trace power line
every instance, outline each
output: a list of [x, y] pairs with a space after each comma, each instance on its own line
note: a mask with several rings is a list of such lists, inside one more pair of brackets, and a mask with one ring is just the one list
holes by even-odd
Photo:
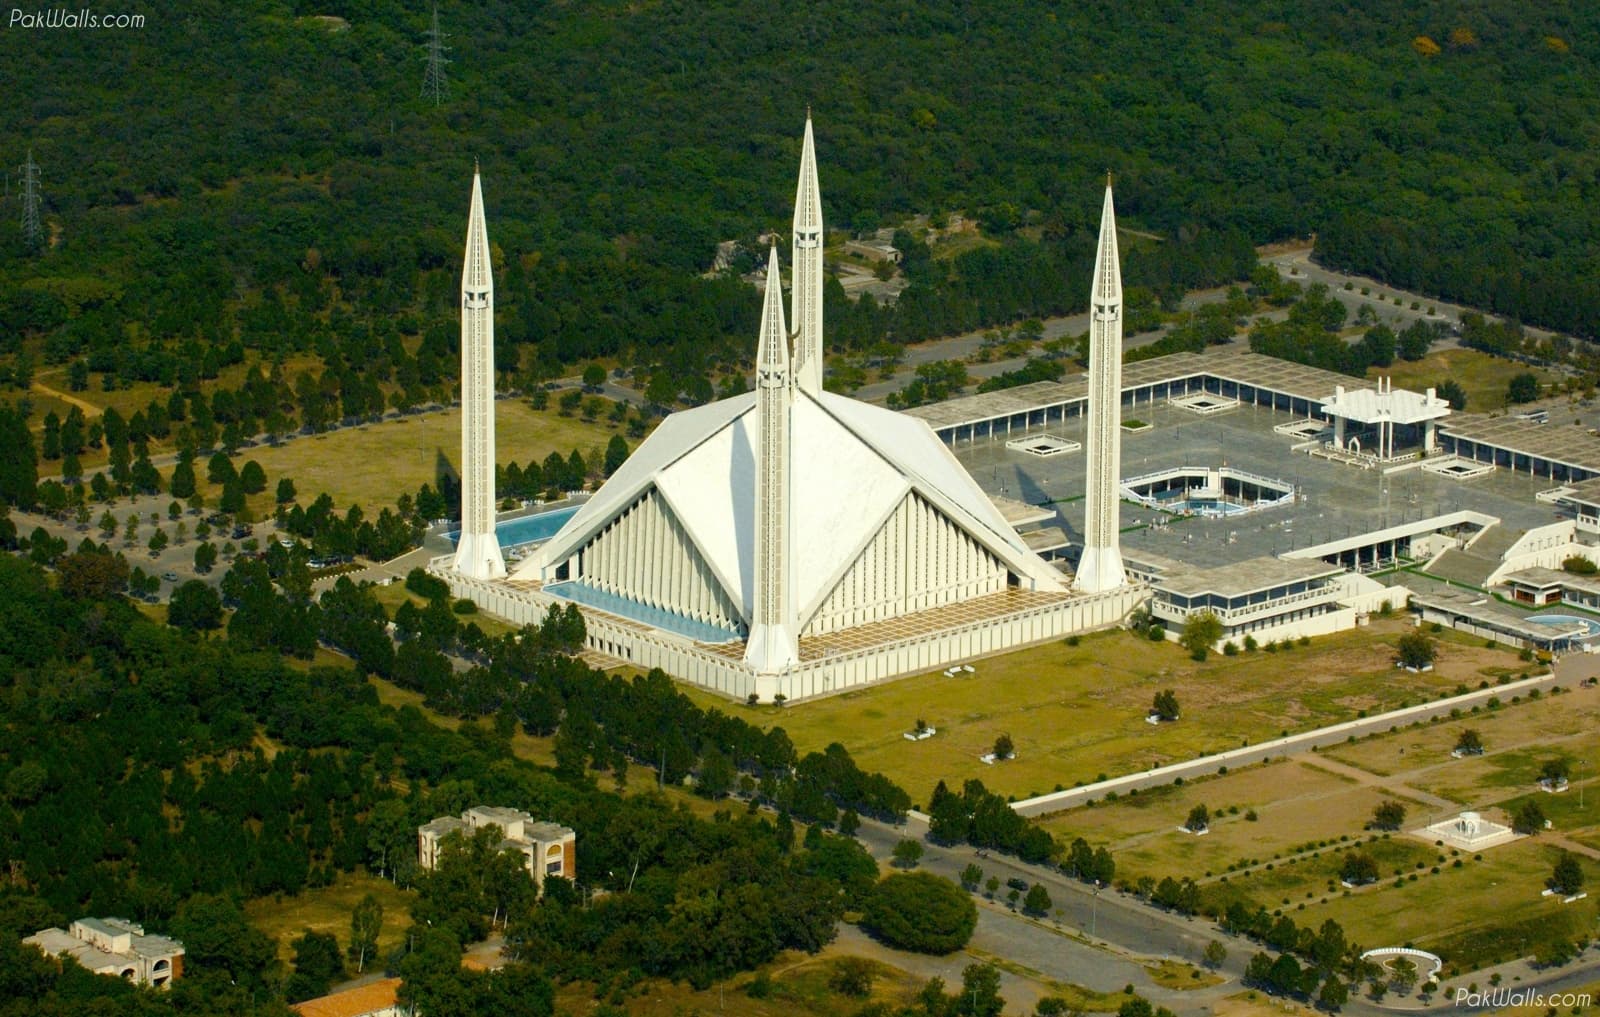
[[40, 169], [33, 159], [31, 147], [28, 152], [26, 163], [19, 169], [23, 191], [21, 198], [22, 202], [21, 227], [25, 242], [29, 248], [36, 248], [40, 245], [42, 230], [40, 211], [41, 201], [39, 187]]
[[422, 98], [431, 98], [435, 106], [441, 105], [448, 93], [448, 83], [445, 73], [445, 65], [451, 62], [445, 55], [449, 48], [443, 45], [445, 34], [440, 30], [437, 3], [433, 6], [431, 27], [427, 33], [427, 66], [421, 92]]

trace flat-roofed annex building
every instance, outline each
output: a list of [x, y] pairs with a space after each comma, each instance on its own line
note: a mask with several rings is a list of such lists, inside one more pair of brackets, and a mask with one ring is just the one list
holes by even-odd
[[523, 855], [525, 867], [541, 890], [547, 876], [559, 876], [569, 880], [576, 879], [575, 831], [565, 826], [537, 819], [527, 812], [499, 806], [476, 806], [463, 811], [461, 817], [438, 817], [418, 828], [418, 854], [420, 868], [430, 871], [437, 867], [444, 842], [452, 833], [470, 837], [478, 830], [488, 828], [496, 829], [502, 838], [498, 849]]
[[142, 925], [124, 919], [86, 917], [73, 922], [67, 931], [53, 927], [24, 938], [22, 942], [35, 946], [50, 957], [70, 957], [92, 973], [117, 977], [134, 983], [166, 988], [182, 974], [183, 943], [169, 937], [147, 934]]

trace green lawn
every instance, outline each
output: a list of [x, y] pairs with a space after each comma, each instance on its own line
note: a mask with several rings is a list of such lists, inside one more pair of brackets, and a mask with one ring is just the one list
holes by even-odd
[[[1376, 889], [1330, 899], [1328, 903], [1306, 902], [1287, 912], [1300, 924], [1319, 925], [1328, 918], [1338, 920], [1352, 940], [1368, 947], [1411, 944], [1438, 953], [1451, 966], [1464, 970], [1522, 955], [1550, 935], [1574, 933], [1581, 922], [1592, 933], [1596, 905], [1591, 899], [1568, 905], [1540, 895], [1558, 852], [1534, 837], [1485, 851], [1480, 862], [1464, 854], [1462, 867], [1441, 866], [1438, 876], [1426, 869], [1396, 888], [1392, 875]], [[1600, 876], [1600, 866], [1583, 859], [1589, 886]]]
[[[841, 741], [863, 768], [883, 771], [921, 802], [940, 778], [954, 784], [975, 777], [1000, 793], [1023, 797], [1115, 774], [1136, 771], [1332, 723], [1436, 696], [1464, 681], [1476, 687], [1481, 671], [1515, 659], [1507, 651], [1445, 644], [1434, 674], [1398, 675], [1392, 666], [1393, 642], [1409, 627], [1391, 621], [1324, 638], [1282, 654], [1256, 653], [1195, 663], [1173, 643], [1151, 643], [1119, 631], [1086, 636], [1075, 647], [1059, 642], [977, 662], [974, 675], [922, 675], [791, 707], [747, 707], [686, 686], [686, 695], [764, 726], [781, 725], [802, 751]], [[1156, 692], [1171, 688], [1179, 696], [1182, 720], [1153, 727], [1143, 719]], [[991, 767], [978, 759], [1002, 732], [1012, 735], [1018, 758]], [[939, 730], [934, 738], [914, 743], [902, 737], [920, 718]]]

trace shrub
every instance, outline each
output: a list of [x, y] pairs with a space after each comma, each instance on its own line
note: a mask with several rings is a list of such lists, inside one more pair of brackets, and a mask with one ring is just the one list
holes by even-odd
[[931, 954], [948, 954], [964, 947], [972, 935], [977, 919], [976, 908], [968, 895], [948, 879], [927, 873], [892, 874], [876, 886], [866, 900], [862, 922], [864, 926], [891, 946]]

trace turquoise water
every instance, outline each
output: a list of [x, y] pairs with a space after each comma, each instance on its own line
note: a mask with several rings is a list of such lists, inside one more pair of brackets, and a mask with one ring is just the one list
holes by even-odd
[[634, 601], [630, 599], [576, 582], [562, 582], [544, 586], [543, 592], [627, 618], [701, 642], [718, 643], [738, 638], [737, 632]]
[[1191, 512], [1197, 515], [1210, 516], [1225, 516], [1245, 513], [1249, 510], [1246, 506], [1213, 499], [1185, 499], [1163, 506], [1172, 511], [1181, 512]]
[[[574, 506], [497, 522], [496, 535], [502, 549], [546, 540], [555, 535], [566, 522], [579, 510]], [[448, 536], [452, 544], [458, 543], [459, 530], [449, 531]]]
[[1590, 636], [1600, 634], [1600, 623], [1575, 616], [1558, 614], [1547, 614], [1526, 618], [1528, 622], [1549, 627], [1566, 627], [1578, 624], [1586, 625]]

